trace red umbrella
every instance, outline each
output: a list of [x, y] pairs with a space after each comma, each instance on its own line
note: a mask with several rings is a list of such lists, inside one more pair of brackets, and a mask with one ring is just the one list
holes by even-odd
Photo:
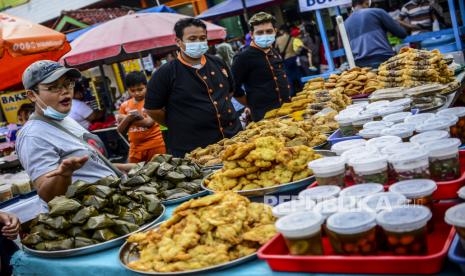
[[[157, 50], [162, 51], [171, 48], [175, 45], [175, 35], [173, 29], [174, 25], [179, 19], [186, 18], [187, 16], [169, 13], [148, 13], [144, 14], [131, 14], [111, 20], [100, 25], [85, 33], [76, 39], [71, 44], [72, 50], [61, 59], [69, 66], [89, 67], [104, 63], [109, 64], [120, 61], [137, 57], [139, 53]], [[208, 36], [209, 40], [225, 39], [226, 33], [224, 28], [211, 23], [205, 22], [207, 26]]]

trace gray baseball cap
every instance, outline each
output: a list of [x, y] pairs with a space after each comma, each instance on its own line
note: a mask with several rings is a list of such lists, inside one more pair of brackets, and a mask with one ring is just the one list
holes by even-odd
[[33, 63], [27, 67], [22, 76], [22, 82], [25, 89], [31, 89], [40, 83], [45, 84], [49, 84], [57, 80], [66, 74], [72, 78], [77, 78], [81, 77], [80, 71], [74, 68], [66, 68], [61, 64], [57, 62], [49, 60], [41, 60]]

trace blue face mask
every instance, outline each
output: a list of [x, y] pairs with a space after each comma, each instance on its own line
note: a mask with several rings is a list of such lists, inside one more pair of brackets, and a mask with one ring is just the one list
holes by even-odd
[[[70, 114], [68, 113], [62, 113], [47, 105], [45, 109], [43, 108], [39, 105], [37, 105], [42, 111], [44, 116], [45, 116], [52, 119], [61, 121]], [[37, 96], [38, 101], [45, 105], [45, 103], [38, 97]]]
[[197, 59], [201, 57], [202, 55], [206, 53], [208, 49], [208, 45], [207, 41], [203, 41], [205, 42], [191, 42], [185, 43], [186, 46], [186, 50], [183, 52], [187, 55], [192, 58]]
[[272, 35], [259, 35], [254, 37], [254, 40], [257, 45], [258, 46], [265, 49], [270, 47], [275, 41], [275, 36], [274, 34]]

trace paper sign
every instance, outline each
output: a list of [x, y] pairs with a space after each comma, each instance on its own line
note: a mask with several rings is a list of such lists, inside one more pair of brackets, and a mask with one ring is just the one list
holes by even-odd
[[28, 99], [26, 95], [26, 91], [22, 90], [23, 91], [17, 91], [5, 93], [0, 94], [0, 102], [3, 112], [8, 123], [17, 123], [18, 119], [17, 117], [17, 113], [22, 104], [29, 103], [31, 103], [29, 99]]

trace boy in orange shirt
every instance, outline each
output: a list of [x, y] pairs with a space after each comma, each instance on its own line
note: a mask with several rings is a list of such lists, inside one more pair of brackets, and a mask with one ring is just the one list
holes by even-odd
[[118, 118], [118, 131], [123, 134], [128, 134], [130, 144], [129, 157], [129, 162], [136, 163], [146, 161], [150, 161], [155, 154], [162, 154], [166, 153], [165, 145], [159, 125], [150, 117], [145, 113], [144, 106], [144, 102], [146, 91], [147, 81], [145, 76], [142, 72], [134, 71], [126, 75], [125, 83], [131, 98], [123, 103], [120, 107]]

